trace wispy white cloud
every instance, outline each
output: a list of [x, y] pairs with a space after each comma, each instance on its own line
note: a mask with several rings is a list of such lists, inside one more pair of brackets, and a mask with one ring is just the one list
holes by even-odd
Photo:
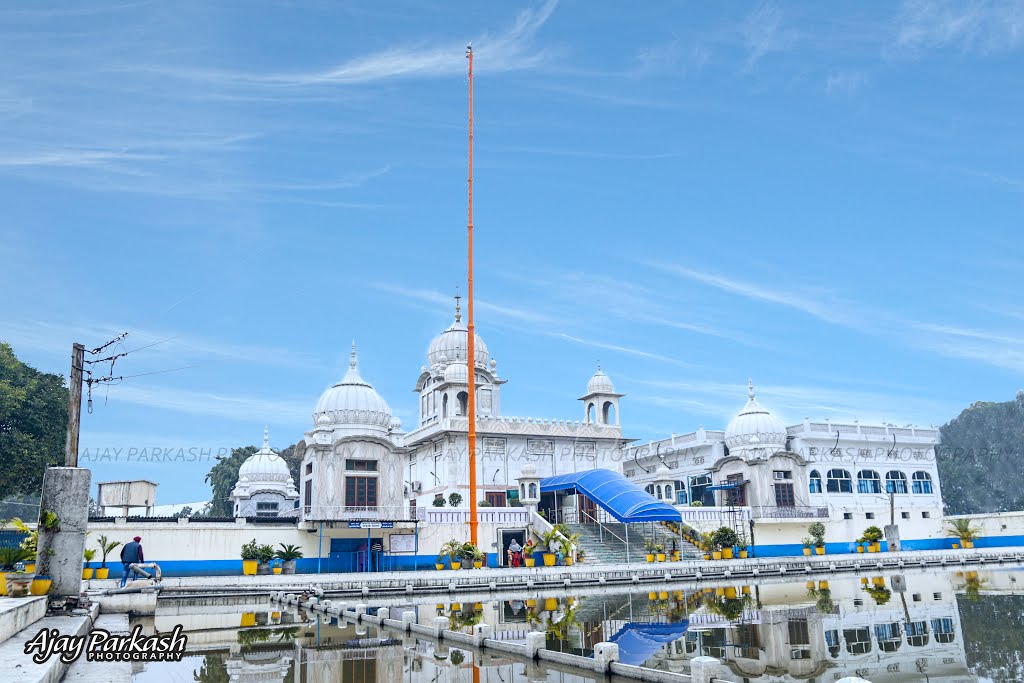
[[914, 322], [911, 327], [920, 333], [916, 337], [919, 344], [945, 356], [980, 362], [993, 366], [1024, 373], [1024, 334], [1015, 334], [952, 325], [921, 322]]
[[751, 69], [764, 57], [773, 53], [789, 51], [795, 44], [799, 35], [797, 31], [786, 23], [781, 8], [775, 3], [763, 3], [746, 16], [740, 27], [740, 33], [747, 51], [746, 69]]
[[158, 410], [224, 418], [250, 424], [263, 424], [270, 415], [277, 421], [298, 423], [307, 421], [312, 414], [313, 405], [310, 399], [293, 399], [262, 397], [249, 394], [237, 395], [181, 389], [176, 387], [124, 382], [120, 385], [110, 386], [107, 396], [108, 403], [126, 402]]
[[836, 71], [829, 74], [826, 79], [826, 92], [829, 94], [852, 94], [857, 92], [864, 88], [869, 82], [867, 75], [859, 71]]
[[967, 53], [993, 53], [1019, 48], [1024, 40], [1024, 3], [1020, 0], [1010, 0], [1006, 2], [995, 0], [907, 0], [903, 5], [898, 21], [897, 47], [911, 51], [951, 48]]

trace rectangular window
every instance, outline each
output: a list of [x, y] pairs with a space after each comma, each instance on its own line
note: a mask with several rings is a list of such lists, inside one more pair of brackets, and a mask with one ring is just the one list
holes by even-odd
[[377, 471], [378, 467], [378, 464], [376, 460], [346, 460], [346, 470], [351, 471]]
[[923, 511], [922, 514], [922, 518], [930, 518], [930, 512], [928, 511]]
[[794, 485], [790, 483], [774, 483], [776, 505], [782, 507], [795, 507]]
[[257, 502], [257, 511], [278, 511], [278, 502]]
[[305, 469], [305, 474], [307, 475], [311, 475], [313, 470], [313, 464], [311, 463], [307, 463]]
[[311, 507], [312, 489], [312, 481], [308, 479], [305, 483], [304, 492], [304, 505], [307, 509]]
[[910, 514], [911, 513], [903, 511], [905, 512], [901, 512], [901, 515], [902, 519], [908, 519], [910, 518]]
[[493, 507], [506, 507], [506, 492], [485, 492], [485, 500]]
[[746, 497], [745, 484], [740, 484], [744, 479], [743, 474], [733, 474], [727, 476], [726, 482], [730, 484], [736, 484], [734, 488], [725, 489], [725, 504], [729, 506], [746, 506]]
[[789, 639], [790, 646], [807, 645], [811, 645], [808, 622], [805, 618], [803, 619], [791, 619], [788, 621]]
[[345, 478], [346, 491], [345, 492], [345, 503], [346, 507], [354, 507], [375, 508], [377, 505], [377, 479], [374, 477], [350, 477]]
[[865, 518], [868, 519], [875, 519], [875, 514], [871, 512], [869, 512], [865, 514]]
[[844, 520], [849, 520], [853, 518], [853, 514], [849, 512], [844, 512], [843, 515]]
[[773, 478], [776, 480], [787, 480], [792, 479], [792, 472], [788, 470], [784, 471], [779, 470], [775, 470], [773, 473]]

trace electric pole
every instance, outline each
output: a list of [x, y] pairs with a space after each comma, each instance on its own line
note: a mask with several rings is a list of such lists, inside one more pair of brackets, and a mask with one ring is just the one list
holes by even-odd
[[85, 347], [79, 343], [74, 343], [73, 346], [70, 378], [68, 416], [65, 458], [65, 467], [78, 467], [78, 457], [81, 415], [82, 383]]

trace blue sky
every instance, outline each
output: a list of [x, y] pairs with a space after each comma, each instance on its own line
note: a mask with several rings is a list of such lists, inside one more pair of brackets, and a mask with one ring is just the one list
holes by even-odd
[[[187, 369], [139, 377], [94, 393], [94, 411], [83, 418], [83, 449], [212, 449], [259, 443], [265, 422], [278, 449], [299, 440], [320, 392], [342, 374], [351, 338], [359, 344], [361, 369], [408, 427], [415, 423], [413, 386], [431, 338], [452, 320], [451, 294], [465, 282], [466, 41], [476, 48], [477, 325], [505, 377], [505, 414], [579, 419], [578, 397], [599, 360], [623, 393], [624, 434], [641, 439], [723, 425], [744, 404], [746, 379], [753, 376], [762, 403], [783, 416], [940, 425], [975, 400], [1009, 400], [1024, 375], [1024, 305], [1017, 286], [1022, 260], [1024, 3], [797, 4], [613, 3], [284, 2], [109, 2], [6, 3], [0, 11], [0, 289], [0, 334], [27, 363], [65, 373], [72, 340], [94, 346], [127, 329], [126, 350], [173, 338], [119, 361], [116, 375]], [[127, 463], [94, 462], [94, 479], [141, 477], [160, 481], [160, 503], [202, 499], [209, 462]]]

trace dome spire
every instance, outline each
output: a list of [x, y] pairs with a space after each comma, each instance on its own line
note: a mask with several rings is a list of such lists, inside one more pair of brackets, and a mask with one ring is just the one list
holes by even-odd
[[461, 319], [461, 309], [460, 305], [462, 296], [458, 294], [458, 290], [456, 290], [456, 294], [454, 297], [456, 303], [455, 308], [455, 321], [460, 323]]
[[755, 400], [755, 392], [753, 383], [752, 378], [748, 378], [748, 396], [750, 400]]
[[349, 366], [350, 370], [357, 370], [357, 363], [356, 344], [354, 338], [351, 343], [351, 347], [350, 356]]
[[353, 339], [350, 352], [349, 369], [339, 384], [366, 384], [359, 374], [357, 364], [356, 344], [354, 339]]
[[264, 429], [263, 444], [263, 451], [269, 451], [269, 432], [268, 427], [266, 424]]

